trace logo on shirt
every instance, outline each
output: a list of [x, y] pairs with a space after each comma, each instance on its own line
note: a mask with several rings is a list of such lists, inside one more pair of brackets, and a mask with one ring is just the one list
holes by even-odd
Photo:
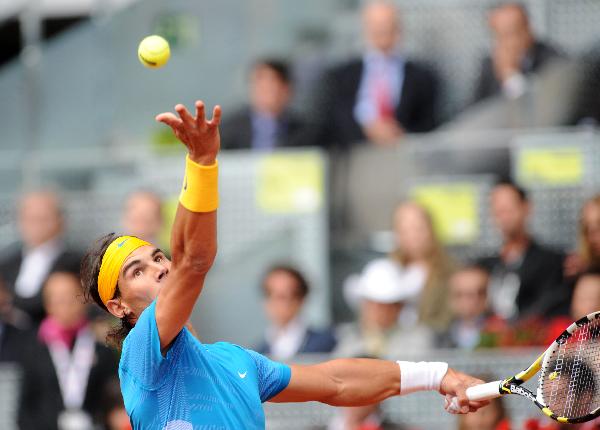
[[247, 371], [243, 373], [242, 373], [238, 371], [238, 373], [237, 371], [239, 377], [242, 379], [244, 379], [247, 375]]

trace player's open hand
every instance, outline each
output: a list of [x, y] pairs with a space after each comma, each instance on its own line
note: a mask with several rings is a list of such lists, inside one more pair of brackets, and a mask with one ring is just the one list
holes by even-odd
[[191, 160], [199, 164], [205, 165], [209, 165], [213, 164], [219, 151], [220, 145], [219, 127], [221, 116], [221, 109], [218, 105], [214, 107], [212, 119], [208, 121], [205, 116], [205, 107], [203, 101], [196, 101], [195, 106], [197, 115], [193, 116], [182, 103], [175, 106], [175, 110], [179, 117], [170, 112], [160, 114], [156, 116], [156, 120], [170, 126], [175, 135], [188, 149]]
[[485, 383], [478, 379], [457, 371], [453, 369], [449, 368], [440, 385], [440, 393], [446, 396], [446, 410], [451, 413], [464, 413], [473, 412], [480, 408], [489, 404], [489, 401], [469, 401], [466, 395], [466, 389], [472, 386]]

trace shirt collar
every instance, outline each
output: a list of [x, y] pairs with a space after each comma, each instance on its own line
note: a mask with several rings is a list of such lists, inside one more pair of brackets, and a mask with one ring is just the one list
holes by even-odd
[[58, 254], [62, 249], [64, 245], [61, 236], [49, 240], [38, 246], [37, 247], [29, 248], [25, 246], [23, 249], [23, 255], [25, 256], [29, 255], [33, 253], [47, 253]]
[[301, 317], [298, 316], [291, 320], [286, 326], [282, 327], [278, 327], [271, 325], [267, 330], [267, 335], [268, 339], [272, 341], [283, 335], [298, 335], [303, 334], [307, 331], [307, 326], [304, 322]]
[[398, 64], [403, 64], [405, 61], [404, 57], [399, 51], [394, 51], [390, 54], [385, 54], [378, 50], [372, 49], [374, 48], [370, 48], [364, 53], [363, 58], [364, 62], [367, 63], [375, 61], [379, 61], [394, 62]]

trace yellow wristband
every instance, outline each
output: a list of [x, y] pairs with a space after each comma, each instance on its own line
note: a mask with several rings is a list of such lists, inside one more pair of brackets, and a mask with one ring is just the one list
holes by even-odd
[[204, 166], [196, 163], [190, 159], [188, 154], [186, 157], [186, 171], [182, 188], [179, 199], [180, 203], [187, 209], [193, 212], [211, 212], [217, 210], [219, 201], [218, 196], [218, 164], [217, 160], [212, 166]]

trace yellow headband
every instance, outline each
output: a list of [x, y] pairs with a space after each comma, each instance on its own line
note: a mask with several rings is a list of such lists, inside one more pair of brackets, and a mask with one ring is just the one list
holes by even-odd
[[136, 237], [132, 236], [120, 236], [115, 239], [108, 247], [103, 256], [98, 278], [98, 292], [101, 299], [105, 305], [114, 296], [120, 271], [123, 264], [130, 254], [137, 249], [143, 246], [151, 246], [151, 244]]

